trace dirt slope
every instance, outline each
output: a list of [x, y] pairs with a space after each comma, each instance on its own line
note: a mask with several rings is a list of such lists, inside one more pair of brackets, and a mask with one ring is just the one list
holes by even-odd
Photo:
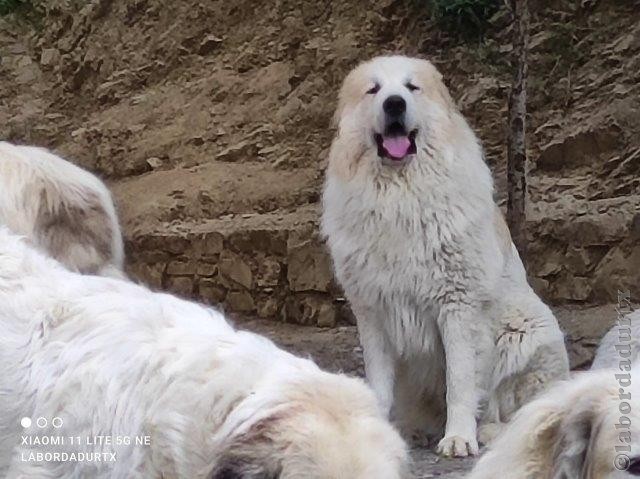
[[[462, 109], [482, 139], [496, 178], [498, 199], [504, 199], [505, 117], [509, 80], [509, 20], [504, 10], [495, 16], [484, 41], [466, 42], [446, 34], [432, 21], [422, 3], [396, 0], [335, 2], [251, 1], [163, 2], [156, 0], [93, 0], [80, 9], [62, 0], [53, 0], [36, 27], [10, 15], [0, 19], [0, 76], [0, 137], [48, 146], [108, 179], [115, 193], [127, 237], [131, 270], [147, 282], [207, 301], [223, 302], [231, 310], [302, 323], [333, 324], [348, 316], [331, 276], [324, 250], [315, 236], [318, 199], [326, 153], [332, 134], [331, 117], [340, 80], [358, 61], [379, 53], [400, 52], [429, 57], [440, 67]], [[537, 291], [555, 303], [603, 303], [615, 301], [619, 289], [640, 297], [640, 14], [636, 1], [544, 2], [533, 14], [530, 93], [530, 197], [527, 216], [531, 240], [530, 274]]]

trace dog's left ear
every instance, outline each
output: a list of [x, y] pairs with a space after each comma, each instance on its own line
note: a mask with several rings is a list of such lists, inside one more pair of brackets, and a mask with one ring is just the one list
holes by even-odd
[[278, 479], [280, 473], [268, 471], [266, 467], [263, 467], [255, 463], [248, 463], [235, 459], [230, 461], [226, 461], [211, 474], [210, 479]]
[[595, 443], [601, 424], [596, 405], [593, 401], [583, 401], [583, 404], [577, 404], [576, 410], [568, 412], [559, 426], [557, 437], [553, 450], [552, 470], [551, 479], [569, 479], [582, 478], [587, 479], [591, 477], [592, 463], [594, 452]]
[[417, 71], [417, 73], [425, 87], [431, 92], [439, 96], [442, 103], [451, 109], [458, 109], [448, 89], [443, 80], [443, 76], [433, 64], [426, 60], [420, 60], [420, 66]]

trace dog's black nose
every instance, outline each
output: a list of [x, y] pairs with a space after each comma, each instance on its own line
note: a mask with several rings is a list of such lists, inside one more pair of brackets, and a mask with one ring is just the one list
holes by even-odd
[[392, 116], [396, 117], [402, 115], [406, 110], [406, 102], [401, 96], [397, 95], [392, 95], [385, 99], [383, 105], [383, 109], [386, 114]]

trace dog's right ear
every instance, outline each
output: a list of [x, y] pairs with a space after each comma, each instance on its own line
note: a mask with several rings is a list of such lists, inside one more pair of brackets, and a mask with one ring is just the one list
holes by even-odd
[[550, 479], [587, 479], [590, 470], [594, 444], [592, 439], [597, 437], [601, 414], [598, 387], [588, 391], [583, 387], [565, 391], [573, 400], [566, 397], [559, 401], [553, 400], [561, 390], [559, 389], [549, 395], [550, 399], [534, 402], [524, 408], [516, 419], [521, 426], [522, 438], [517, 440], [523, 441], [518, 450], [531, 456], [531, 460], [537, 464], [539, 473]]
[[336, 108], [332, 117], [330, 124], [331, 127], [337, 129], [339, 126], [343, 115], [345, 111], [350, 88], [348, 84], [349, 79], [347, 79], [341, 90], [339, 94], [337, 103]]
[[272, 431], [282, 416], [279, 412], [266, 415], [249, 426], [247, 430], [239, 434], [228, 444], [226, 449], [218, 460], [215, 468], [209, 476], [210, 479], [278, 479], [281, 474], [282, 467], [277, 457], [273, 442]]
[[211, 475], [211, 479], [243, 479], [243, 472], [239, 469], [234, 468], [225, 466], [224, 467], [215, 472]]
[[553, 452], [553, 465], [551, 479], [559, 479], [588, 478], [591, 467], [591, 461], [593, 453], [593, 438], [597, 437], [598, 424], [596, 420], [597, 415], [595, 405], [588, 400], [588, 405], [577, 404], [579, 409], [568, 413], [560, 425]]

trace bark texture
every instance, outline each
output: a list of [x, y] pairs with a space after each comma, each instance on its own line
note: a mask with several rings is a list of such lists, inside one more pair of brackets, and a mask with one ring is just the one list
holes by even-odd
[[523, 260], [526, 261], [527, 245], [526, 222], [527, 166], [526, 149], [526, 82], [528, 70], [529, 17], [528, 0], [510, 0], [513, 17], [513, 50], [514, 78], [509, 100], [509, 133], [507, 167], [508, 196], [507, 219], [514, 242]]

